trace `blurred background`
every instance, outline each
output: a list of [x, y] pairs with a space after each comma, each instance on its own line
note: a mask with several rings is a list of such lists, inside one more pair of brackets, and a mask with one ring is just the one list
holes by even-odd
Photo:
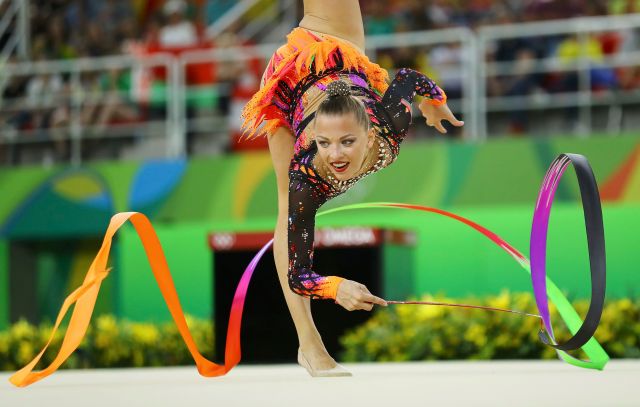
[[[301, 0], [51, 0], [0, 0], [0, 368], [13, 369], [28, 362], [39, 347], [65, 296], [80, 284], [114, 212], [141, 211], [151, 219], [163, 243], [182, 303], [208, 353], [220, 359], [233, 287], [254, 253], [271, 238], [277, 212], [275, 179], [265, 138], [240, 141], [240, 110], [258, 88], [267, 60], [303, 15]], [[447, 92], [451, 109], [467, 124], [442, 135], [427, 127], [417, 113], [397, 164], [365, 180], [324, 207], [331, 208], [351, 203], [386, 201], [433, 206], [458, 213], [489, 228], [527, 255], [533, 208], [546, 168], [560, 152], [584, 153], [593, 166], [603, 203], [608, 259], [607, 311], [596, 337], [614, 357], [640, 357], [640, 272], [640, 0], [390, 0], [361, 2], [367, 37], [367, 54], [391, 73], [402, 66], [418, 69], [434, 79]], [[325, 237], [315, 257], [320, 274], [341, 274], [365, 283], [387, 299], [438, 298], [534, 311], [529, 277], [506, 254], [469, 229], [437, 216], [371, 209], [318, 218], [318, 233]], [[317, 304], [317, 322], [331, 352], [344, 360], [387, 360], [555, 357], [537, 341], [537, 322], [476, 311], [400, 307], [366, 315], [350, 315], [331, 304]], [[104, 281], [90, 334], [69, 367], [163, 365], [190, 362], [166, 310], [134, 230], [126, 227], [116, 238], [110, 260], [115, 271]], [[559, 187], [550, 226], [548, 257], [549, 274], [584, 316], [590, 293], [588, 253], [578, 185], [569, 171]], [[279, 291], [271, 254], [266, 255], [256, 273], [245, 312], [244, 361], [259, 363], [295, 360], [295, 335]], [[272, 350], [266, 353], [255, 340], [271, 337]]]

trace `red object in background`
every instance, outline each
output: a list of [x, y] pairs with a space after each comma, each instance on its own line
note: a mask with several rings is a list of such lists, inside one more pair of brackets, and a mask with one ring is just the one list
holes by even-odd
[[599, 36], [599, 40], [601, 44], [602, 50], [605, 55], [611, 55], [617, 53], [620, 49], [622, 42], [622, 38], [619, 33], [615, 32], [606, 32]]
[[163, 1], [159, 0], [146, 0], [141, 10], [141, 15], [139, 16], [141, 24], [145, 25], [153, 15], [155, 13], [162, 7]]
[[[637, 67], [629, 66], [621, 66], [619, 67], [613, 68], [620, 88], [626, 90], [633, 90], [640, 87], [640, 72]], [[605, 32], [598, 37], [604, 54], [610, 56], [620, 52], [624, 39], [622, 35], [618, 32]], [[603, 89], [608, 91], [608, 88]]]
[[268, 140], [266, 136], [259, 136], [254, 138], [250, 140], [241, 140], [241, 133], [235, 132], [231, 137], [231, 147], [230, 147], [232, 151], [240, 151], [261, 150], [268, 149]]
[[[243, 139], [239, 118], [240, 110], [259, 89], [260, 81], [263, 70], [263, 60], [258, 54], [244, 61], [243, 68], [233, 86], [230, 95], [232, 107], [232, 114], [239, 117], [230, 122], [230, 151], [263, 150], [268, 148], [268, 141], [266, 137], [257, 137], [250, 140]], [[211, 85], [217, 83], [217, 65], [213, 62], [203, 62], [205, 63], [190, 64], [186, 65], [185, 77], [187, 85]], [[147, 43], [145, 53], [149, 55], [156, 53], [170, 53], [177, 56], [187, 51], [212, 49], [214, 45], [210, 43], [202, 43], [196, 46], [167, 48], [160, 45], [156, 38]], [[166, 81], [167, 73], [165, 67], [152, 67], [151, 72], [154, 80]], [[238, 45], [252, 45], [249, 41]]]
[[[188, 85], [193, 85], [212, 84], [216, 82], [216, 67], [214, 62], [203, 62], [205, 63], [189, 64], [186, 67], [185, 77]], [[156, 53], [169, 53], [176, 56], [188, 51], [201, 50], [208, 50], [212, 49], [212, 45], [208, 43], [203, 43], [195, 46], [183, 47], [176, 47], [166, 48], [162, 47], [157, 43], [151, 43], [147, 45], [146, 52], [150, 55]], [[165, 81], [167, 73], [165, 67], [152, 67], [153, 79]]]

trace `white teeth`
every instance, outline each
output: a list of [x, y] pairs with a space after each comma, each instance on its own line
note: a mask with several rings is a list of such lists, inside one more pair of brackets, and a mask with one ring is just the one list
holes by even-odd
[[332, 164], [333, 166], [337, 168], [341, 168], [347, 165], [347, 163], [342, 163], [340, 164]]

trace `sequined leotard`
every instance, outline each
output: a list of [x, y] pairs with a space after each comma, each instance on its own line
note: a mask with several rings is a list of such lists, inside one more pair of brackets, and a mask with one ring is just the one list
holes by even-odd
[[[287, 121], [296, 136], [294, 155], [289, 168], [288, 250], [289, 254], [288, 280], [291, 290], [300, 295], [313, 298], [334, 299], [341, 278], [334, 276], [321, 276], [313, 270], [313, 251], [315, 216], [320, 206], [330, 199], [343, 193], [360, 179], [389, 165], [396, 159], [399, 153], [400, 144], [405, 136], [411, 122], [411, 103], [416, 94], [427, 97], [437, 103], [446, 100], [444, 92], [431, 80], [417, 71], [402, 68], [382, 97], [371, 90], [367, 84], [366, 76], [357, 72], [324, 72], [324, 76], [309, 75], [294, 88], [279, 95], [286, 97], [289, 106], [298, 107], [290, 109]], [[357, 177], [344, 181], [338, 181], [329, 174], [323, 178], [314, 164], [317, 148], [315, 142], [307, 137], [305, 130], [316, 114], [306, 111], [306, 116], [300, 112], [307, 106], [301, 106], [300, 100], [304, 94], [307, 101], [311, 100], [322, 95], [327, 83], [337, 79], [346, 80], [351, 86], [351, 94], [362, 99], [377, 135], [374, 148], [378, 148], [377, 161]]]

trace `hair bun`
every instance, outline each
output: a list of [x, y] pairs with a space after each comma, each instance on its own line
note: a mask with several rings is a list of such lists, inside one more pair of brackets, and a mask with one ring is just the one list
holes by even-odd
[[326, 88], [326, 92], [328, 97], [346, 96], [350, 96], [350, 87], [348, 83], [342, 80], [337, 80], [328, 84]]

